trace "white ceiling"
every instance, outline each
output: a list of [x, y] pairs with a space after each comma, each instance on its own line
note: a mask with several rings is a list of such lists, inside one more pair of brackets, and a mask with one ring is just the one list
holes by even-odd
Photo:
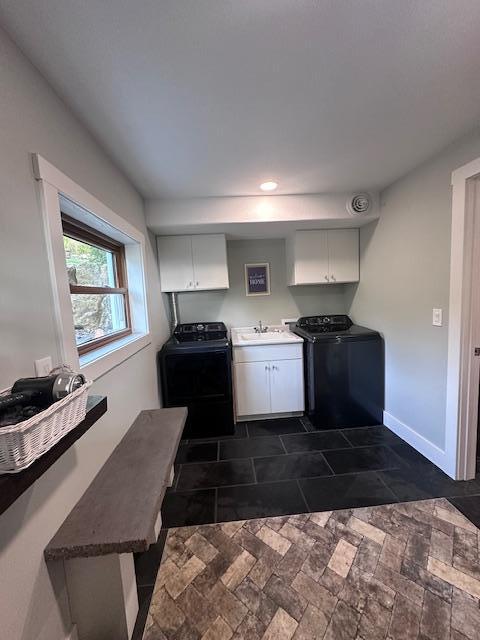
[[473, 0], [0, 0], [0, 21], [146, 197], [257, 194], [259, 183], [272, 177], [280, 183], [279, 193], [310, 193], [382, 188], [477, 124], [480, 113], [480, 1]]

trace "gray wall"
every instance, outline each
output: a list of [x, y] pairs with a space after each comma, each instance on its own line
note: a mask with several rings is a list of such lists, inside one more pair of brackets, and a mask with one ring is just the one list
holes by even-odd
[[[279, 324], [281, 319], [303, 315], [338, 313], [344, 313], [346, 309], [345, 290], [344, 285], [327, 285], [286, 287], [286, 276], [285, 241], [281, 238], [272, 240], [248, 240], [228, 241], [227, 246], [230, 286], [229, 290], [179, 294], [180, 317], [182, 322], [222, 320], [229, 326], [246, 326], [257, 324], [259, 320], [269, 324]], [[271, 295], [247, 297], [245, 291], [244, 264], [258, 262], [270, 262]]]
[[[386, 347], [386, 411], [440, 448], [444, 447], [445, 427], [451, 214], [451, 171], [480, 155], [480, 135], [475, 132], [445, 150], [440, 154], [388, 188], [381, 195], [381, 213], [379, 221], [371, 224], [361, 230], [361, 280], [357, 287], [350, 286], [351, 314], [356, 322], [378, 329], [384, 334]], [[441, 328], [432, 326], [432, 311], [434, 307], [443, 309], [444, 324]]]
[[[33, 359], [56, 353], [50, 283], [41, 214], [32, 173], [30, 154], [36, 151], [146, 234], [142, 201], [138, 194], [5, 34], [0, 29], [0, 329], [0, 389], [8, 386], [16, 377], [33, 375]], [[28, 491], [0, 518], [0, 637], [10, 640], [61, 640], [71, 629], [62, 568], [55, 565], [49, 572], [43, 560], [43, 550], [140, 409], [158, 407], [158, 398], [155, 365], [155, 350], [168, 333], [161, 301], [154, 251], [151, 242], [147, 244], [149, 299], [153, 330], [153, 343], [96, 382], [93, 392], [108, 395], [109, 412]]]

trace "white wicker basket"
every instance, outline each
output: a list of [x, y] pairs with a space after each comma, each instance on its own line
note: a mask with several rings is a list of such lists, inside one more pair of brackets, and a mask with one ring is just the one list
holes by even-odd
[[[85, 418], [88, 390], [93, 382], [87, 382], [72, 393], [55, 403], [40, 413], [20, 423], [0, 428], [0, 474], [11, 473], [16, 473], [25, 469], [54, 445], [65, 435], [79, 424]], [[2, 395], [11, 391], [8, 389], [1, 392]]]

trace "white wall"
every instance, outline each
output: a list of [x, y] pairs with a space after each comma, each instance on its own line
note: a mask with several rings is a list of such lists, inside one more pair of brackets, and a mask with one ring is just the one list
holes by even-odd
[[[139, 195], [4, 33], [0, 31], [0, 280], [0, 388], [6, 387], [19, 376], [33, 375], [33, 359], [55, 353], [53, 313], [47, 258], [42, 226], [42, 219], [32, 172], [30, 153], [37, 152], [146, 234], [142, 201]], [[95, 383], [93, 392], [108, 395], [109, 412], [28, 491], [0, 518], [0, 637], [10, 640], [61, 640], [71, 631], [63, 576], [60, 566], [53, 566], [49, 573], [43, 559], [44, 548], [139, 411], [158, 406], [155, 353], [167, 334], [167, 325], [161, 300], [153, 245], [151, 237], [147, 244], [149, 298], [153, 343]]]
[[[345, 296], [346, 288], [342, 285], [327, 285], [286, 287], [286, 276], [285, 241], [281, 239], [251, 240], [227, 241], [227, 248], [230, 288], [224, 291], [179, 293], [179, 305], [181, 322], [222, 320], [229, 326], [243, 326], [256, 325], [260, 319], [267, 324], [279, 324], [282, 318], [293, 318], [303, 315], [338, 313], [344, 313], [347, 307]], [[245, 291], [244, 264], [258, 262], [270, 262], [271, 295], [247, 297]]]
[[[480, 134], [475, 132], [456, 143], [385, 190], [381, 195], [381, 219], [361, 229], [361, 280], [357, 287], [350, 287], [351, 313], [355, 321], [379, 330], [384, 334], [386, 349], [386, 412], [412, 430], [411, 436], [421, 435], [420, 442], [429, 451], [431, 443], [443, 450], [445, 438], [445, 421], [451, 219], [451, 171], [480, 155]], [[432, 311], [434, 307], [443, 309], [444, 324], [442, 328], [432, 326]]]

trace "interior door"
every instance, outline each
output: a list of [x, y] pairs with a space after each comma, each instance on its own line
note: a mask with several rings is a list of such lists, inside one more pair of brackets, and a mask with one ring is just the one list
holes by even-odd
[[330, 283], [341, 282], [354, 282], [359, 280], [359, 236], [358, 229], [340, 229], [336, 230], [328, 230], [328, 237], [329, 271]]
[[215, 234], [211, 235], [201, 235], [191, 236], [192, 240], [192, 250], [194, 270], [194, 280], [196, 289], [217, 289], [228, 288], [229, 284], [228, 273], [225, 236], [220, 234]]
[[303, 359], [293, 360], [286, 360], [274, 361], [270, 363], [271, 370], [270, 381], [271, 413], [304, 411]]
[[242, 416], [266, 414], [270, 413], [270, 363], [264, 362], [250, 362], [246, 363], [235, 363], [234, 368], [236, 411], [237, 415]]
[[160, 270], [161, 290], [167, 292], [192, 290], [194, 287], [194, 278], [192, 258], [192, 244], [190, 236], [167, 236], [157, 238], [158, 255]]
[[297, 232], [295, 240], [295, 284], [305, 284], [328, 283], [329, 277], [327, 232], [323, 230], [313, 230]]

